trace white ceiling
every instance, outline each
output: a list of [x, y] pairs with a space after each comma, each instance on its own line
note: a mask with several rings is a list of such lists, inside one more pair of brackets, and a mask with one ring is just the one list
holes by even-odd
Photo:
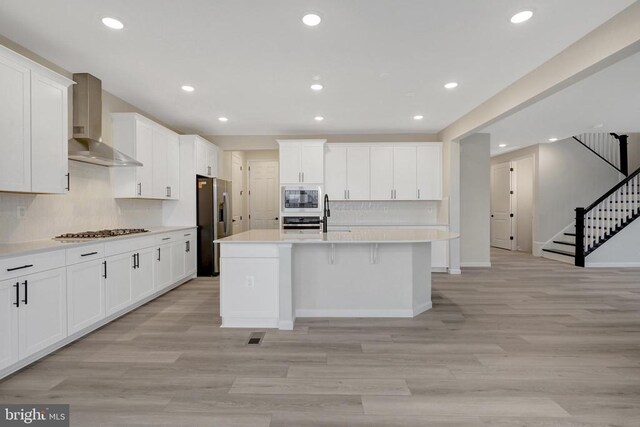
[[[0, 4], [0, 33], [71, 72], [90, 72], [103, 80], [103, 88], [182, 131], [204, 134], [284, 134], [434, 132], [440, 130], [628, 6], [633, 0], [305, 0], [186, 0], [178, 1], [136, 0], [3, 0]], [[522, 9], [533, 9], [536, 15], [524, 25], [512, 25], [508, 18]], [[118, 32], [105, 28], [100, 21], [106, 15], [123, 20], [126, 29]], [[318, 27], [308, 28], [299, 19], [311, 10], [324, 18]], [[313, 93], [309, 88], [315, 75], [326, 88], [320, 93]], [[444, 90], [443, 83], [457, 80], [461, 85], [453, 91]], [[179, 90], [182, 84], [194, 85], [197, 91], [189, 94]], [[411, 119], [417, 113], [426, 116], [420, 123]], [[322, 123], [312, 120], [317, 114], [326, 117]], [[220, 115], [230, 117], [227, 123], [217, 122]]]
[[[598, 132], [606, 132], [627, 133], [640, 132], [640, 54], [635, 54], [513, 115], [482, 130], [491, 134], [491, 154], [495, 155], [540, 143], [547, 143], [549, 138], [564, 139], [581, 133]], [[502, 143], [508, 144], [503, 149], [497, 146]]]

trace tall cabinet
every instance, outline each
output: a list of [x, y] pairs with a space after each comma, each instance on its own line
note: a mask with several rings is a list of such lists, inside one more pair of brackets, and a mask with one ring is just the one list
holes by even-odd
[[66, 193], [68, 189], [68, 91], [73, 81], [34, 62], [0, 45], [0, 142], [0, 191], [9, 191], [33, 193]]

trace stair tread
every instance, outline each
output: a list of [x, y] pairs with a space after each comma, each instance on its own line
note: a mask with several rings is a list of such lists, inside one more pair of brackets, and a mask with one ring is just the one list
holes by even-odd
[[575, 237], [577, 235], [574, 233], [565, 233], [563, 234], [567, 236], [571, 236]]
[[576, 244], [571, 242], [557, 240], [553, 240], [553, 243], [564, 245], [571, 246], [576, 246]]
[[575, 257], [575, 254], [571, 252], [561, 250], [557, 249], [553, 249], [543, 248], [542, 250], [546, 252], [548, 252], [563, 255], [571, 257]]

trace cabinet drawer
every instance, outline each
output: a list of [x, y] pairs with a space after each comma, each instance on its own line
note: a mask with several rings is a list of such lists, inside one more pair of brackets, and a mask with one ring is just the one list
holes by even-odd
[[21, 256], [12, 258], [0, 259], [0, 281], [16, 277], [65, 266], [65, 250], [57, 250], [48, 252]]
[[139, 238], [128, 238], [111, 242], [105, 243], [105, 256], [110, 256], [124, 253], [139, 250], [144, 248], [151, 247], [155, 245], [155, 236], [147, 236]]
[[66, 264], [71, 265], [82, 262], [90, 261], [104, 257], [105, 250], [104, 243], [99, 243], [101, 244], [96, 244], [79, 247], [66, 250]]

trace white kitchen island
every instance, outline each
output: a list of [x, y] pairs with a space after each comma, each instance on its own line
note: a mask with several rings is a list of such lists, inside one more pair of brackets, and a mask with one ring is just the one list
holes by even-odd
[[458, 238], [458, 234], [439, 230], [421, 229], [373, 229], [362, 228], [349, 231], [331, 231], [327, 233], [272, 230], [252, 230], [218, 240], [221, 248], [220, 309], [223, 327], [242, 327], [292, 329], [296, 317], [413, 317], [431, 308], [431, 242]]

